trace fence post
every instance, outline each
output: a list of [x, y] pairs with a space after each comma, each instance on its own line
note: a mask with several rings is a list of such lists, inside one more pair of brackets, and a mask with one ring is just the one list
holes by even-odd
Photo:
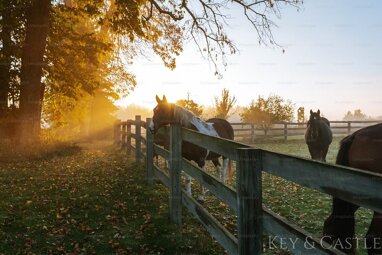
[[121, 133], [122, 131], [121, 140], [121, 147], [124, 148], [127, 146], [126, 135], [126, 133], [127, 123], [123, 123], [122, 121], [121, 126]]
[[251, 142], [254, 143], [255, 139], [255, 126], [252, 122], [251, 127]]
[[128, 155], [131, 154], [131, 122], [132, 121], [128, 120], [126, 122], [126, 150]]
[[284, 141], [287, 141], [288, 135], [288, 123], [284, 123]]
[[170, 126], [170, 151], [169, 155], [170, 171], [170, 195], [169, 199], [170, 213], [170, 218], [172, 222], [179, 224], [181, 223], [182, 196], [181, 191], [181, 167], [182, 151], [181, 126], [178, 124], [174, 124]]
[[351, 123], [349, 120], [347, 123], [347, 126], [348, 136], [351, 132]]
[[140, 115], [136, 115], [135, 118], [135, 146], [136, 150], [135, 153], [136, 163], [140, 163], [141, 159], [141, 117]]
[[253, 254], [262, 254], [262, 235], [263, 231], [262, 208], [262, 155], [260, 149], [247, 148], [237, 149], [238, 155], [237, 184], [238, 218], [238, 250], [240, 255]]
[[121, 126], [121, 120], [116, 120], [114, 124], [114, 143], [115, 145], [119, 145], [120, 143], [120, 139], [121, 129], [120, 124]]
[[149, 184], [152, 184], [153, 182], [154, 177], [153, 168], [154, 148], [154, 136], [150, 131], [149, 124], [150, 126], [151, 118], [146, 118], [146, 174], [147, 176], [146, 177]]

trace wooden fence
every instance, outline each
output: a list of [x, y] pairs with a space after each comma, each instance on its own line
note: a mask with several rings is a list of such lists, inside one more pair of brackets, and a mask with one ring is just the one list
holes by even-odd
[[141, 160], [146, 158], [146, 137], [142, 135], [142, 129], [146, 129], [147, 122], [141, 120], [141, 116], [137, 115], [134, 120], [121, 121], [119, 120], [115, 122], [114, 129], [114, 144], [115, 144], [126, 150], [129, 155], [133, 155], [131, 154], [134, 153], [136, 162], [138, 163], [142, 161]]
[[[268, 138], [277, 137], [282, 138], [286, 141], [288, 137], [295, 136], [303, 136], [307, 127], [307, 123], [285, 122], [275, 122], [268, 128], [261, 128], [261, 125], [254, 123], [231, 123], [234, 129], [235, 133], [235, 138], [240, 138], [244, 140], [254, 142], [256, 138]], [[331, 121], [331, 128], [334, 135], [348, 135], [361, 128], [381, 122], [382, 121]]]
[[[162, 134], [170, 136], [170, 151], [166, 150], [155, 144], [153, 136], [148, 130], [149, 118], [144, 124], [138, 115], [134, 121], [121, 122], [116, 124], [115, 133], [115, 143], [132, 148], [128, 143], [130, 138], [135, 137], [136, 143], [135, 148], [137, 160], [146, 154], [146, 169], [148, 182], [152, 183], [154, 179], [160, 180], [169, 190], [169, 207], [170, 219], [174, 222], [180, 224], [181, 218], [182, 204], [194, 215], [214, 238], [226, 249], [229, 254], [261, 254], [263, 250], [262, 235], [268, 235], [273, 236], [274, 240], [281, 242], [294, 254], [344, 254], [328, 244], [285, 219], [262, 205], [262, 173], [266, 172], [298, 184], [348, 201], [382, 213], [382, 175], [358, 169], [334, 165], [254, 148], [247, 145], [232, 141], [202, 134], [198, 132], [181, 127], [175, 124], [161, 129]], [[182, 157], [181, 146], [183, 140], [192, 143], [236, 161], [236, 190], [226, 185], [216, 178]], [[237, 213], [237, 237], [231, 233], [199, 203], [182, 189], [181, 178], [182, 171], [200, 183], [219, 199], [225, 203]], [[153, 162], [154, 153], [170, 161], [170, 169], [168, 174]], [[138, 138], [140, 129], [146, 123], [146, 138]], [[146, 141], [146, 153], [142, 151], [137, 142]], [[135, 125], [135, 135], [128, 130], [130, 125]]]

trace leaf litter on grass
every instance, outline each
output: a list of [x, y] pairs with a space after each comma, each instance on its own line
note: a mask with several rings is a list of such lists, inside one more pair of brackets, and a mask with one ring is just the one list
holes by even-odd
[[[168, 190], [159, 184], [147, 185], [144, 179], [144, 169], [142, 165], [136, 165], [132, 158], [127, 157], [125, 153], [110, 146], [84, 146], [75, 153], [48, 154], [50, 157], [38, 157], [20, 162], [8, 160], [0, 163], [0, 218], [0, 250], [5, 254], [163, 254], [221, 254], [225, 251], [214, 241], [198, 222], [184, 208], [181, 226], [170, 224], [168, 218]], [[263, 189], [264, 203], [279, 214], [316, 235], [320, 236], [323, 222], [329, 213], [331, 201], [330, 197], [273, 176], [264, 174], [263, 179]], [[236, 217], [231, 209], [208, 193], [205, 207], [228, 229], [236, 235]], [[306, 157], [308, 153], [302, 141], [259, 143], [257, 147], [275, 151], [291, 153]], [[357, 214], [357, 233], [365, 233], [370, 220], [370, 211], [361, 209]], [[338, 146], [335, 139], [329, 153], [329, 159], [333, 162]], [[287, 254], [286, 250], [268, 250], [264, 254]], [[200, 186], [195, 184], [193, 188], [197, 192]]]
[[14, 161], [0, 162], [0, 207], [0, 225], [0, 251], [4, 254], [194, 254], [223, 254], [223, 250], [190, 215], [184, 212], [183, 223], [181, 227], [170, 223], [167, 214], [168, 192], [162, 185], [147, 185], [144, 179], [144, 169], [142, 165], [137, 165], [124, 153], [110, 146], [93, 148], [89, 146], [85, 146], [76, 153], [67, 154], [63, 153], [57, 156], [39, 157], [20, 162]]

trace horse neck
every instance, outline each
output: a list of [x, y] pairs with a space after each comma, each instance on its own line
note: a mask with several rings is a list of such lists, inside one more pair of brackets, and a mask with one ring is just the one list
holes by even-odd
[[188, 128], [193, 128], [193, 122], [198, 118], [194, 116], [191, 112], [179, 106], [175, 105], [173, 105], [173, 120], [175, 123], [179, 123], [182, 126]]
[[196, 130], [204, 134], [207, 134], [213, 136], [219, 136], [217, 132], [213, 126], [205, 122], [199, 118], [197, 117], [191, 112], [185, 109], [178, 106], [174, 105], [174, 110], [173, 121], [180, 124], [182, 126], [191, 129]]
[[323, 138], [327, 138], [330, 132], [330, 128], [327, 124], [324, 119], [323, 120], [322, 118], [316, 127], [318, 132], [319, 137]]
[[321, 133], [322, 132], [326, 131], [328, 126], [326, 122], [327, 120], [325, 118], [321, 118], [319, 125], [319, 129]]

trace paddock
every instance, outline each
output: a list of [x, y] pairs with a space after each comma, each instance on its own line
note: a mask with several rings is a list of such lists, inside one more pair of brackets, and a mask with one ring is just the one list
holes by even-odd
[[[298, 123], [300, 122], [275, 122], [268, 129], [261, 128], [259, 123], [241, 123], [235, 122], [230, 124], [234, 127], [235, 135], [235, 139], [239, 141], [243, 141], [251, 143], [259, 139], [283, 139], [284, 141], [294, 139], [298, 139], [302, 136], [304, 136], [307, 124], [306, 122]], [[379, 121], [330, 121], [331, 127], [334, 136], [341, 137], [352, 133], [360, 129], [381, 122]]]
[[[296, 240], [296, 243], [286, 242], [287, 249], [294, 254], [343, 254], [323, 242], [320, 238], [306, 231], [303, 226], [298, 226], [263, 205], [262, 201], [264, 195], [262, 182], [270, 176], [283, 182], [287, 180], [307, 189], [315, 190], [328, 195], [333, 195], [355, 203], [367, 208], [381, 212], [382, 190], [382, 176], [365, 171], [318, 162], [299, 157], [287, 155], [257, 148], [244, 144], [207, 136], [196, 132], [175, 126], [165, 129], [165, 134], [170, 135], [176, 143], [167, 151], [153, 143], [153, 138], [149, 131], [145, 135], [141, 135], [141, 130], [145, 128], [149, 120], [142, 121], [138, 115], [135, 120], [116, 123], [115, 130], [115, 142], [135, 155], [136, 161], [146, 161], [147, 180], [150, 184], [156, 178], [169, 188], [170, 214], [172, 222], [181, 223], [180, 212], [183, 204], [206, 228], [215, 239], [226, 249], [229, 254], [260, 254], [263, 249], [263, 234], [271, 236], [281, 244], [285, 240]], [[192, 142], [236, 161], [236, 187], [225, 185], [212, 175], [203, 171], [179, 156], [177, 145], [182, 140]], [[237, 218], [236, 229], [226, 223], [221, 223], [206, 209], [207, 205], [201, 205], [193, 198], [183, 192], [180, 177], [183, 171], [202, 184], [235, 214]], [[154, 153], [170, 161], [172, 169], [167, 172], [152, 161]], [[305, 246], [307, 236], [315, 248]], [[311, 201], [318, 203], [321, 201]]]

